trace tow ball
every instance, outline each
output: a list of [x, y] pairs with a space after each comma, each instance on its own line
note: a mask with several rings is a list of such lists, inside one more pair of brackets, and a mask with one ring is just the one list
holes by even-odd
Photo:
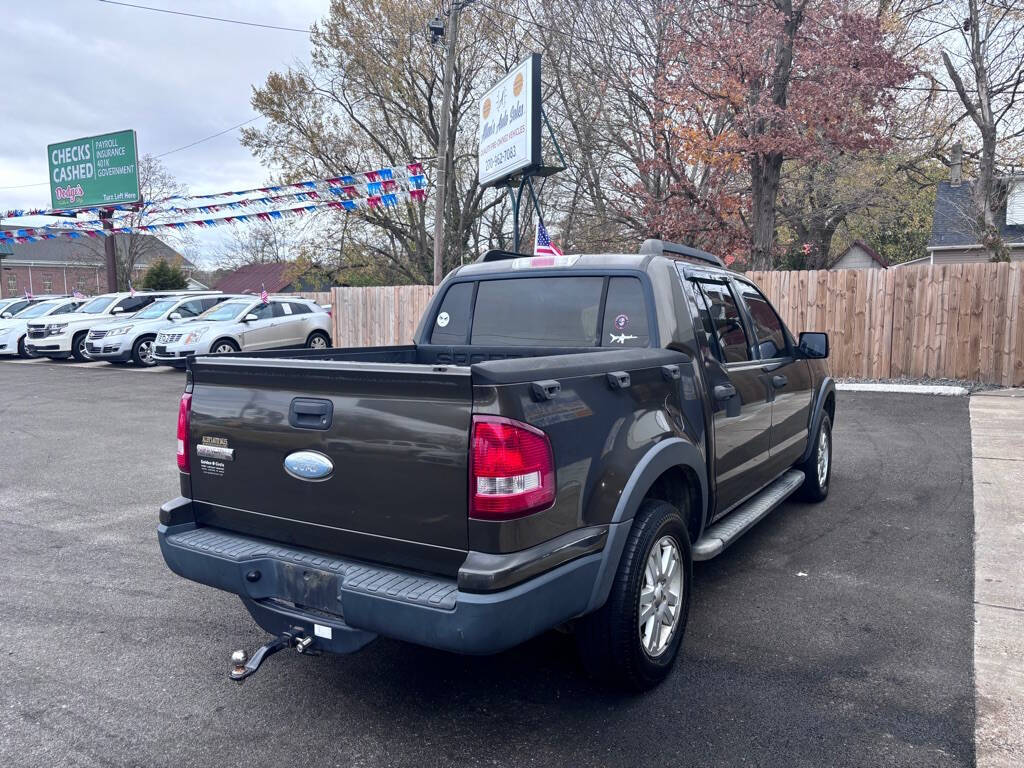
[[305, 635], [300, 632], [285, 632], [280, 636], [256, 650], [251, 659], [244, 649], [234, 651], [231, 655], [232, 668], [228, 675], [231, 679], [240, 682], [257, 671], [266, 658], [286, 648], [294, 646], [298, 653], [308, 653], [313, 643], [313, 638]]

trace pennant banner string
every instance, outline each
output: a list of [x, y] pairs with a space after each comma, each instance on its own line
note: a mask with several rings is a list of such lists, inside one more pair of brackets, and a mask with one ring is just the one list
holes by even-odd
[[36, 228], [0, 231], [0, 243], [5, 241], [21, 244], [61, 238], [77, 239], [88, 238], [103, 238], [118, 234], [136, 234], [193, 228], [210, 228], [218, 226], [255, 221], [271, 221], [299, 216], [325, 209], [351, 211], [370, 209], [397, 207], [400, 201], [421, 202], [426, 200], [426, 189], [414, 189], [397, 191], [353, 199], [335, 200], [322, 200], [298, 207], [257, 212], [251, 212], [230, 216], [114, 228], [109, 230], [99, 229], [76, 230], [72, 229]]
[[[254, 198], [249, 198], [193, 207], [171, 207], [162, 212], [179, 217], [191, 214], [208, 214], [259, 206], [277, 205], [284, 201], [304, 202], [311, 201], [320, 201], [327, 195], [349, 200], [353, 200], [402, 191], [417, 191], [425, 189], [425, 176], [410, 176], [406, 181], [394, 181], [369, 182], [361, 188], [356, 185], [348, 185], [341, 187], [330, 187], [325, 190], [315, 190]], [[65, 231], [70, 228], [80, 229], [101, 229], [101, 223], [96, 220], [53, 223], [44, 227], [24, 228], [4, 232], [0, 237], [6, 235], [10, 237]], [[151, 222], [156, 224], [165, 222]]]
[[[412, 188], [426, 187], [423, 163], [413, 162], [403, 166], [387, 167], [374, 170], [315, 180], [309, 180], [286, 184], [200, 195], [175, 195], [147, 202], [141, 206], [142, 210], [149, 211], [150, 207], [174, 201], [211, 200], [227, 197], [240, 197], [256, 194], [266, 195], [291, 190], [316, 190], [319, 186], [369, 188], [373, 185], [389, 182], [404, 181]], [[67, 215], [69, 211], [62, 209], [10, 209], [2, 213], [2, 217]], [[95, 213], [101, 211], [139, 211], [140, 204], [113, 204], [77, 209], [76, 213]], [[367, 196], [384, 193], [384, 188], [367, 191]]]

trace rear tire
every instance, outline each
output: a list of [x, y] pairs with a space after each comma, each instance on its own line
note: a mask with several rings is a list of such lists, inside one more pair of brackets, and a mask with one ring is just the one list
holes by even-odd
[[648, 499], [641, 505], [629, 534], [608, 599], [603, 607], [582, 619], [577, 629], [577, 638], [583, 663], [590, 674], [617, 687], [638, 691], [653, 688], [670, 674], [681, 644], [688, 617], [692, 563], [689, 535], [679, 511], [668, 502]]
[[309, 336], [306, 342], [306, 347], [313, 349], [327, 349], [331, 347], [331, 341], [329, 336], [323, 331], [314, 331]]
[[134, 343], [131, 354], [132, 360], [136, 366], [143, 367], [153, 367], [157, 364], [153, 355], [155, 351], [155, 336], [142, 336]]
[[73, 337], [71, 348], [71, 354], [77, 362], [84, 362], [89, 360], [85, 352], [85, 347], [87, 332], [83, 331]]
[[798, 497], [804, 500], [816, 503], [826, 499], [829, 491], [832, 463], [832, 453], [831, 420], [828, 414], [824, 412], [818, 430], [814, 437], [814, 448], [807, 460], [796, 467], [805, 473], [805, 481], [797, 493]]

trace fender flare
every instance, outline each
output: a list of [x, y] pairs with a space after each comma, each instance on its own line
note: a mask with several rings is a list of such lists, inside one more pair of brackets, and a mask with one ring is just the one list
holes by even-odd
[[821, 381], [812, 409], [808, 429], [808, 441], [805, 450], [797, 462], [799, 464], [806, 462], [809, 458], [814, 446], [813, 438], [816, 434], [821, 422], [824, 411], [824, 404], [831, 393], [835, 399], [836, 386], [832, 377], [826, 376]]
[[650, 449], [637, 464], [623, 488], [609, 527], [608, 537], [592, 594], [585, 613], [589, 613], [601, 607], [607, 599], [636, 513], [647, 492], [661, 474], [672, 468], [681, 466], [693, 470], [699, 481], [702, 512], [702, 530], [707, 521], [708, 507], [708, 484], [705, 458], [694, 444], [677, 437], [673, 437], [659, 442]]

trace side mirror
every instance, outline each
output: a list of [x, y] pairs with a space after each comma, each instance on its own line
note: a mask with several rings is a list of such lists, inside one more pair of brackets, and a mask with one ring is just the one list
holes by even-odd
[[112, 314], [117, 314], [125, 312], [123, 307], [116, 307], [112, 309]]
[[178, 312], [174, 312], [170, 314], [168, 319], [175, 322], [182, 319], [182, 315]]
[[13, 317], [13, 314], [9, 312], [4, 312], [0, 317], [4, 319], [8, 319]]
[[243, 319], [243, 322], [247, 322], [245, 323], [256, 321], [260, 318], [254, 313], [247, 313]]
[[800, 357], [811, 359], [823, 359], [829, 357], [829, 349], [828, 334], [820, 332], [803, 332], [799, 334], [798, 352]]

